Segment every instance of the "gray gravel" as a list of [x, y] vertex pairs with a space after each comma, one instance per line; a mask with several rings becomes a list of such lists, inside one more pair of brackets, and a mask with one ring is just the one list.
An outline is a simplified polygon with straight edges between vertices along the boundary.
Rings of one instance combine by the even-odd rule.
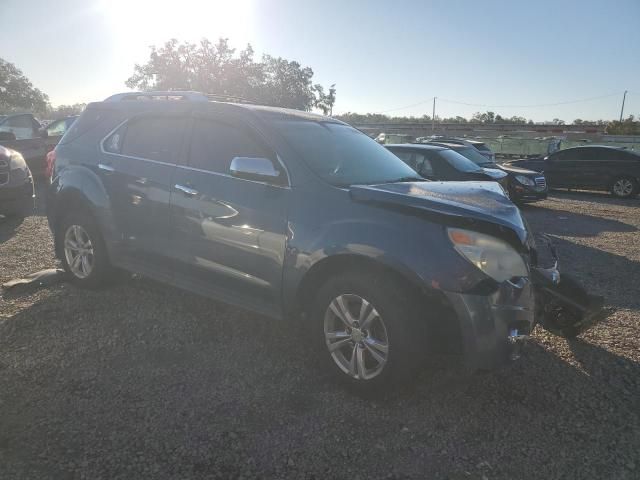
[[[0, 299], [0, 479], [74, 478], [85, 479], [285, 478], [473, 478], [612, 479], [640, 478], [640, 300], [637, 293], [640, 280], [640, 201], [620, 202], [603, 195], [563, 193], [523, 210], [535, 230], [548, 232], [556, 239], [564, 271], [571, 271], [618, 310], [610, 319], [571, 343], [538, 330], [520, 361], [494, 373], [468, 376], [443, 359], [418, 378], [413, 388], [373, 400], [356, 397], [331, 383], [320, 371], [295, 328], [139, 278], [100, 292], [81, 291], [64, 284], [30, 293]], [[0, 282], [55, 265], [45, 218], [36, 215], [18, 226], [0, 223]]]

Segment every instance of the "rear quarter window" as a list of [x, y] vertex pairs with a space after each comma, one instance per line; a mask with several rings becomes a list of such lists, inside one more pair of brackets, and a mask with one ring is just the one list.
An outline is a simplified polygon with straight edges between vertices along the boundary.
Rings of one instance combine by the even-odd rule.
[[87, 107], [84, 111], [65, 133], [58, 143], [62, 145], [69, 143], [78, 139], [98, 126], [111, 122], [116, 118], [116, 113], [110, 110]]

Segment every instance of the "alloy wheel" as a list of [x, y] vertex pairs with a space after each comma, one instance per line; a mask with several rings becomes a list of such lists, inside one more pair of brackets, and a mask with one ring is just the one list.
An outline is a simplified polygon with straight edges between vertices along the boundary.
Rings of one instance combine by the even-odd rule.
[[94, 266], [94, 260], [93, 245], [89, 236], [85, 229], [79, 225], [72, 225], [65, 231], [64, 244], [64, 248], [65, 258], [71, 272], [75, 276], [80, 279], [87, 278], [93, 270]]
[[383, 370], [388, 361], [389, 345], [387, 331], [382, 318], [373, 305], [365, 299], [356, 294], [342, 294], [333, 299], [326, 310], [324, 318], [324, 331], [326, 345], [333, 360], [344, 373], [357, 380], [369, 380], [379, 375]]
[[632, 193], [633, 189], [633, 184], [630, 179], [623, 178], [618, 180], [614, 183], [613, 188], [614, 192], [617, 196], [624, 197], [628, 196]]

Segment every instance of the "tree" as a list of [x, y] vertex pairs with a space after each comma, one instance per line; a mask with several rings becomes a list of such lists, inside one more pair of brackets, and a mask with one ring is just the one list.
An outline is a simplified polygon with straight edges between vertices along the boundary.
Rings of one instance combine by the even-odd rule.
[[79, 115], [83, 111], [87, 104], [81, 103], [71, 105], [60, 105], [56, 107], [50, 107], [47, 112], [47, 119], [54, 120], [75, 115]]
[[336, 94], [334, 85], [330, 86], [329, 93], [325, 94], [321, 86], [312, 84], [313, 70], [296, 62], [264, 54], [259, 62], [255, 60], [253, 48], [249, 45], [238, 53], [229, 44], [227, 39], [220, 38], [215, 44], [204, 38], [199, 44], [187, 43], [180, 43], [175, 39], [170, 40], [161, 47], [151, 47], [149, 59], [145, 65], [135, 65], [133, 75], [125, 82], [128, 87], [143, 90], [194, 90], [226, 96], [236, 97], [263, 104], [292, 108], [308, 111], [315, 107], [332, 109]]
[[471, 119], [471, 122], [476, 123], [494, 123], [496, 120], [495, 112], [490, 111], [486, 111], [488, 112], [482, 113], [478, 112], [474, 113]]
[[552, 121], [553, 124], [558, 125], [565, 125], [565, 121], [557, 118], [554, 118]]
[[332, 110], [335, 103], [336, 98], [336, 94], [335, 83], [330, 86], [328, 94], [325, 94], [322, 85], [317, 84], [313, 87], [317, 94], [317, 98], [316, 100], [315, 107], [320, 109], [324, 115], [332, 115]]
[[34, 87], [27, 77], [15, 65], [0, 58], [0, 112], [4, 112], [9, 113], [17, 111], [28, 111], [40, 113], [46, 111], [48, 100], [48, 96], [38, 89]]
[[612, 135], [640, 135], [640, 121], [635, 120], [635, 116], [631, 115], [622, 122], [616, 121], [609, 122], [606, 128], [606, 133]]

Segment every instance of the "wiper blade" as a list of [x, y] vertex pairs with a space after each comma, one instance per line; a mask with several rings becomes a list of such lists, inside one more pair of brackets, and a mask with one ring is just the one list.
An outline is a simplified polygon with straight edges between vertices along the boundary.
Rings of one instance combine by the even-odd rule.
[[394, 180], [388, 183], [414, 182], [412, 181], [426, 181], [426, 179], [422, 177], [416, 176], [405, 176], [407, 177], [402, 177], [398, 179]]

